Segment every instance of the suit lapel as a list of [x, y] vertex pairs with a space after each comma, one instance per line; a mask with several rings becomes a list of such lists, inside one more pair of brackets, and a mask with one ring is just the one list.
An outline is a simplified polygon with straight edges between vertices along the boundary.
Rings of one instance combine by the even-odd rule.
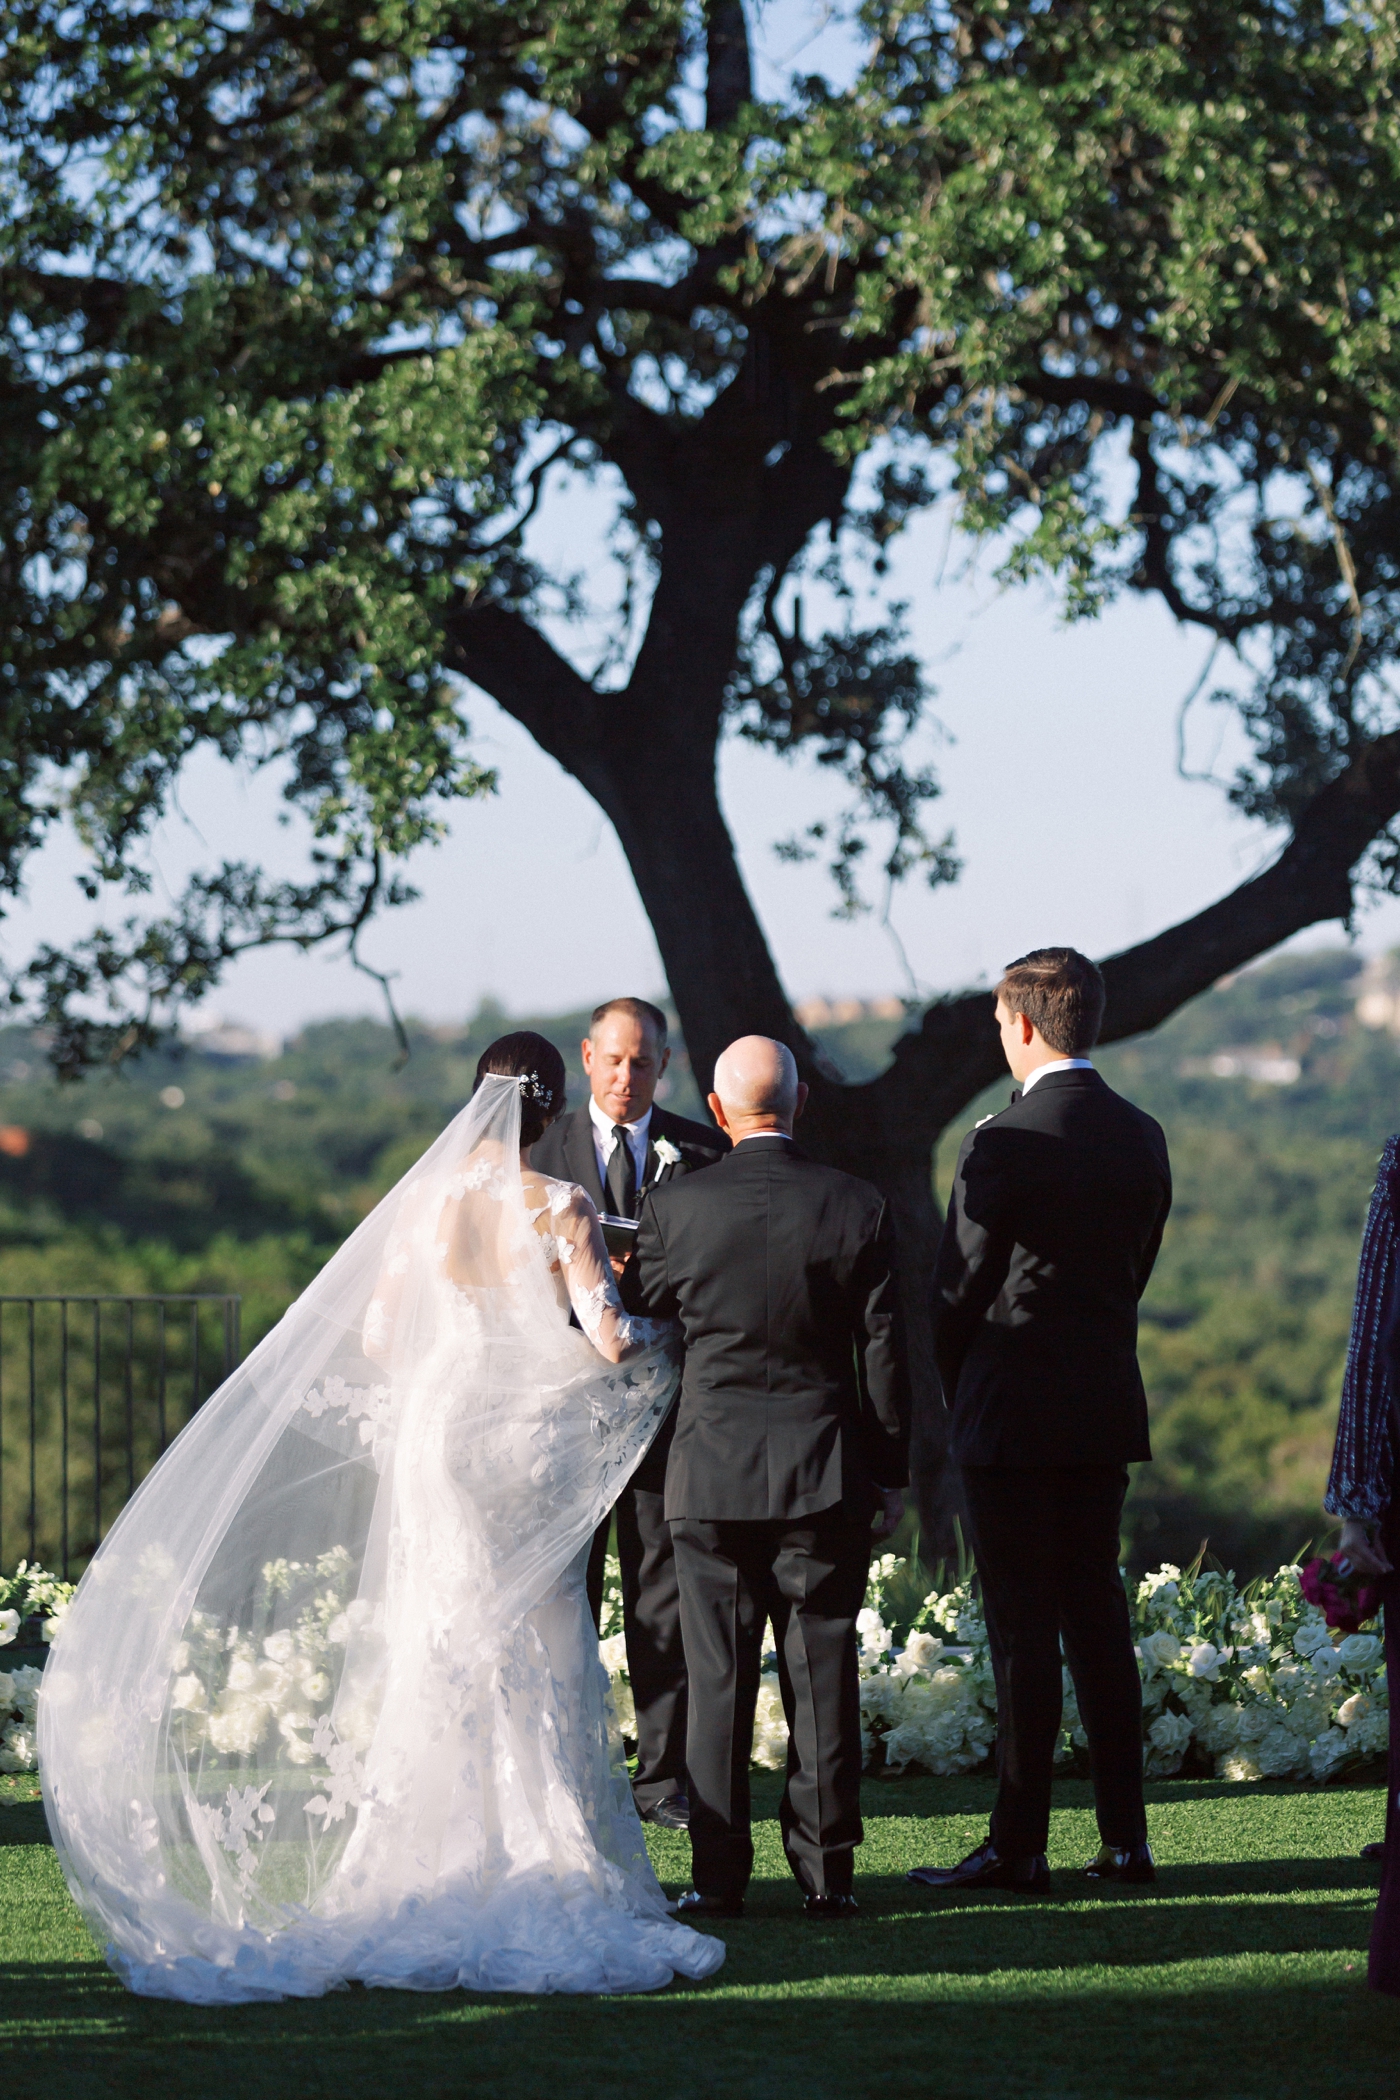
[[586, 1105], [576, 1111], [570, 1119], [564, 1145], [565, 1161], [570, 1177], [589, 1194], [601, 1214], [608, 1208], [598, 1168], [591, 1118]]

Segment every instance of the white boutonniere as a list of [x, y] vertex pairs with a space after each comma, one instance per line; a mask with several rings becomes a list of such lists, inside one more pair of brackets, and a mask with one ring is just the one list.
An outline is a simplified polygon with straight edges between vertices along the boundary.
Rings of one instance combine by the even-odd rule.
[[654, 1148], [659, 1168], [671, 1167], [680, 1163], [682, 1155], [677, 1147], [668, 1139], [661, 1137], [654, 1141]]

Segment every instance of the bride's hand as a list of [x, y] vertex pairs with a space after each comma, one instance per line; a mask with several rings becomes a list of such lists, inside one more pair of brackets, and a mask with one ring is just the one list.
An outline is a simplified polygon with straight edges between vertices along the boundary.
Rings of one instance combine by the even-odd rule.
[[1362, 1520], [1348, 1519], [1343, 1523], [1340, 1541], [1340, 1551], [1360, 1574], [1383, 1575], [1392, 1572], [1392, 1566], [1378, 1535], [1373, 1538], [1370, 1527]]

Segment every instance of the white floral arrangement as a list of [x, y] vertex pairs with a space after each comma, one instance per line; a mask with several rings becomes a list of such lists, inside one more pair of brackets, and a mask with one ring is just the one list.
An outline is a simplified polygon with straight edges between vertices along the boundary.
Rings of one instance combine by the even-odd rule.
[[[1342, 1636], [1302, 1596], [1296, 1564], [1239, 1588], [1231, 1575], [1165, 1565], [1148, 1575], [1128, 1594], [1143, 1688], [1145, 1768], [1149, 1778], [1167, 1778], [1187, 1769], [1229, 1781], [1336, 1778], [1385, 1754], [1388, 1739], [1388, 1700], [1381, 1628]], [[889, 1553], [873, 1563], [864, 1607], [857, 1621], [864, 1762], [867, 1771], [917, 1771], [945, 1777], [989, 1764], [995, 1740], [995, 1691], [986, 1627], [968, 1571], [951, 1590], [930, 1592], [910, 1615], [899, 1613], [892, 1599], [910, 1595], [918, 1570]], [[602, 1654], [623, 1736], [635, 1733], [634, 1707], [627, 1672], [617, 1565], [610, 1557], [605, 1582]], [[786, 1763], [787, 1739], [775, 1657], [765, 1656], [751, 1748], [752, 1764], [775, 1771]], [[1068, 1670], [1057, 1762], [1069, 1763], [1088, 1746]]]
[[[1190, 1770], [1229, 1781], [1337, 1778], [1383, 1755], [1388, 1741], [1388, 1698], [1381, 1629], [1336, 1634], [1302, 1594], [1295, 1564], [1240, 1588], [1229, 1574], [1163, 1565], [1128, 1593], [1143, 1688], [1145, 1760], [1150, 1779]], [[263, 1570], [251, 1626], [225, 1628], [194, 1613], [177, 1656], [172, 1703], [180, 1725], [215, 1756], [244, 1757], [265, 1744], [292, 1764], [321, 1763], [318, 1727], [329, 1711], [334, 1655], [358, 1628], [368, 1608], [350, 1598], [352, 1559], [339, 1547], [312, 1563], [270, 1562]], [[984, 1619], [967, 1569], [953, 1588], [919, 1597], [917, 1564], [887, 1553], [873, 1563], [858, 1630], [862, 1740], [866, 1770], [952, 1775], [988, 1764], [995, 1739], [995, 1691]], [[0, 1578], [0, 1648], [13, 1643], [25, 1619], [42, 1618], [44, 1640], [58, 1636], [74, 1586], [23, 1563], [12, 1578]], [[41, 1670], [26, 1666], [0, 1675], [0, 1773], [36, 1769], [34, 1723]], [[635, 1710], [626, 1663], [620, 1576], [616, 1556], [608, 1556], [599, 1655], [610, 1682], [615, 1726], [624, 1739], [635, 1735]], [[750, 1752], [754, 1766], [775, 1771], [785, 1765], [788, 1735], [774, 1655], [765, 1655]], [[1068, 1671], [1057, 1761], [1071, 1762], [1087, 1743]]]
[[[348, 1550], [338, 1546], [308, 1564], [280, 1559], [263, 1565], [248, 1628], [225, 1626], [195, 1610], [175, 1655], [171, 1704], [189, 1748], [201, 1740], [214, 1755], [244, 1760], [266, 1746], [291, 1764], [309, 1765], [322, 1759], [317, 1726], [329, 1713], [334, 1693], [336, 1654], [369, 1616], [369, 1607], [348, 1597], [354, 1567]], [[284, 1622], [269, 1632], [266, 1621], [274, 1617]]]
[[0, 1774], [33, 1772], [37, 1765], [35, 1738], [37, 1699], [43, 1671], [35, 1666], [23, 1666], [8, 1672], [0, 1671]]
[[17, 1640], [26, 1621], [39, 1618], [41, 1639], [48, 1644], [56, 1638], [77, 1586], [51, 1574], [36, 1564], [20, 1561], [12, 1577], [0, 1576], [0, 1647], [8, 1646]]

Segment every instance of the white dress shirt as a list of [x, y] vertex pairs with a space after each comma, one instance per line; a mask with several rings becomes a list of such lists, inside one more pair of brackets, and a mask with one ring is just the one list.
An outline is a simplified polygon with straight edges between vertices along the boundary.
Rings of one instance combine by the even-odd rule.
[[1067, 1070], [1093, 1070], [1092, 1062], [1085, 1058], [1059, 1058], [1043, 1063], [1032, 1070], [1021, 1082], [1022, 1099], [1042, 1077], [1053, 1072]]
[[[614, 1124], [590, 1093], [589, 1107], [600, 1179], [606, 1198], [608, 1165], [614, 1146]], [[649, 1107], [644, 1116], [636, 1121], [622, 1126], [627, 1132], [635, 1170], [635, 1186], [639, 1192], [644, 1186], [649, 1129], [653, 1111]]]

